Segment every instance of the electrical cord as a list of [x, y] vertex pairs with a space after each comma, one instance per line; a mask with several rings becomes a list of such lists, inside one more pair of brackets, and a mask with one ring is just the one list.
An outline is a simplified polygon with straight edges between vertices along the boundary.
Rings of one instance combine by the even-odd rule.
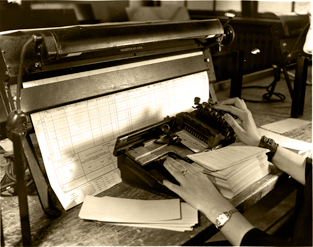
[[[254, 88], [261, 89], [266, 89], [267, 91], [267, 93], [263, 94], [262, 98], [265, 100], [255, 100], [245, 99], [243, 98], [244, 101], [255, 103], [270, 103], [281, 102], [285, 100], [286, 99], [285, 95], [277, 92], [273, 92], [274, 89], [273, 89], [278, 81], [276, 78], [277, 75], [276, 75], [274, 80], [270, 85], [266, 86], [246, 86], [241, 88], [244, 89]], [[277, 99], [273, 99], [271, 98], [273, 95], [277, 97]], [[278, 68], [274, 68], [277, 70], [278, 70]], [[275, 72], [278, 73], [279, 73], [279, 71]], [[279, 75], [280, 77], [280, 74]]]
[[22, 112], [21, 109], [21, 93], [22, 81], [23, 71], [23, 67], [25, 56], [26, 50], [29, 45], [37, 39], [37, 36], [33, 35], [24, 43], [24, 44], [21, 51], [20, 60], [18, 71], [17, 81], [16, 100], [16, 109], [19, 114]]
[[[284, 101], [286, 97], [283, 94], [274, 92], [272, 93], [270, 93], [270, 89], [272, 85], [271, 83], [269, 86], [252, 86], [242, 87], [242, 89], [254, 88], [265, 89], [269, 92], [262, 95], [264, 96], [262, 96], [264, 100], [253, 100], [242, 98], [243, 100], [247, 102], [260, 103], [269, 103], [280, 102]], [[272, 97], [274, 95], [278, 97], [278, 99], [271, 99], [271, 95]]]

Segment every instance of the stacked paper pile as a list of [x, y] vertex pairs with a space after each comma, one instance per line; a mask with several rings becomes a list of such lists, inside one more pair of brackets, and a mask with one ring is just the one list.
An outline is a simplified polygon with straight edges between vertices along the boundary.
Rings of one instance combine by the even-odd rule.
[[152, 200], [146, 200], [128, 199], [112, 197], [100, 197], [86, 196], [79, 214], [80, 219], [103, 221], [111, 224], [118, 225], [141, 227], [164, 229], [178, 231], [183, 231], [192, 230], [192, 227], [198, 223], [198, 211], [188, 204], [180, 201], [180, 199]]
[[242, 145], [239, 146], [235, 145], [231, 145], [217, 150], [190, 155], [188, 157], [195, 162], [194, 164], [204, 172], [212, 182], [216, 186], [223, 196], [230, 199], [269, 173], [270, 169], [266, 153], [268, 150], [262, 148]]

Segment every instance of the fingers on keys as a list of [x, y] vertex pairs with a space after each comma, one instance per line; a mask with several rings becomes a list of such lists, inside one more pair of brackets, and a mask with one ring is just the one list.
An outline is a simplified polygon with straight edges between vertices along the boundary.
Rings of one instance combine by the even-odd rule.
[[237, 135], [238, 137], [242, 131], [243, 133], [244, 131], [243, 129], [239, 124], [230, 114], [226, 113], [224, 116], [224, 118], [226, 121], [232, 128]]
[[242, 99], [236, 98], [232, 98], [228, 99], [225, 100], [216, 105], [214, 105], [214, 108], [228, 112], [232, 113], [232, 114], [237, 116], [242, 119], [244, 118], [246, 113], [247, 107], [245, 103]]
[[218, 104], [219, 105], [233, 105], [238, 108], [241, 109], [246, 109], [247, 107], [243, 99], [237, 98], [239, 97], [234, 97], [236, 98], [230, 98], [223, 101]]

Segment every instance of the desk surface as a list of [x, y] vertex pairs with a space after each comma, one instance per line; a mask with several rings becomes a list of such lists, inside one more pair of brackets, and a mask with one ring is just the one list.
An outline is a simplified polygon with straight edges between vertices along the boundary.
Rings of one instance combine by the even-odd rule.
[[[116, 246], [146, 246], [157, 245], [166, 246], [196, 245], [203, 242], [212, 236], [218, 231], [213, 224], [203, 215], [199, 212], [199, 224], [191, 231], [179, 232], [157, 229], [131, 227], [110, 225], [103, 222], [89, 221], [82, 220], [78, 216], [81, 206], [81, 204], [67, 211], [63, 211], [62, 215], [56, 219], [49, 219], [44, 213], [39, 202], [37, 195], [28, 196], [30, 220], [32, 237], [32, 245], [37, 246]], [[235, 197], [231, 201], [241, 212], [245, 212], [274, 188], [278, 181], [284, 180], [287, 176], [277, 169], [273, 167], [271, 173], [264, 177]], [[17, 197], [1, 198], [2, 205], [1, 205], [5, 242], [6, 246], [22, 246], [19, 214]], [[122, 198], [145, 199], [163, 199], [167, 197], [159, 195], [134, 187], [123, 182], [98, 195], [101, 196], [117, 196]]]
[[[65, 246], [74, 245], [93, 246], [97, 245], [108, 246], [117, 246], [134, 245], [138, 246], [161, 245], [169, 245], [173, 246], [182, 245], [193, 245], [206, 240], [215, 234], [217, 230], [205, 216], [199, 213], [199, 224], [195, 227], [193, 231], [179, 232], [157, 229], [141, 228], [122, 226], [115, 226], [101, 222], [81, 220], [78, 216], [81, 205], [75, 207], [67, 211], [63, 211], [62, 215], [56, 219], [48, 219], [41, 208], [37, 195], [29, 196], [29, 205], [32, 239], [33, 246]], [[273, 189], [279, 177], [282, 173], [276, 169], [272, 169], [272, 172], [232, 199], [232, 203], [242, 212], [245, 211]], [[5, 234], [6, 246], [21, 245], [21, 236], [19, 222], [18, 208], [12, 209], [6, 208], [17, 204], [17, 197], [11, 197], [2, 201], [2, 212], [8, 212], [8, 214], [2, 214]], [[123, 198], [146, 199], [162, 199], [166, 197], [133, 187], [123, 182], [98, 195], [101, 196], [118, 196]], [[8, 232], [11, 236], [7, 236]]]
[[[81, 204], [67, 211], [63, 211], [62, 215], [56, 219], [49, 219], [44, 213], [39, 202], [37, 195], [28, 196], [32, 241], [34, 246], [114, 246], [145, 246], [158, 245], [165, 246], [196, 245], [208, 239], [218, 231], [213, 224], [203, 215], [199, 212], [199, 223], [192, 231], [182, 232], [178, 232], [166, 230], [109, 225], [103, 222], [89, 221], [82, 220], [78, 216], [81, 206]], [[287, 176], [280, 171], [273, 167], [271, 173], [264, 177], [231, 200], [232, 203], [242, 212], [246, 211], [275, 187], [278, 181], [284, 180]], [[1, 198], [1, 205], [5, 242], [5, 246], [22, 246], [19, 214], [17, 197], [13, 197]], [[101, 196], [117, 196], [122, 198], [145, 199], [163, 199], [166, 197], [133, 187], [123, 182], [98, 195]]]

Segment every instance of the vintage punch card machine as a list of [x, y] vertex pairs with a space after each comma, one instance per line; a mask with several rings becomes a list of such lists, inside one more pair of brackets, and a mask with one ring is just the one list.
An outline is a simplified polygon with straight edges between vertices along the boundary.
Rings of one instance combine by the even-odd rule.
[[[5, 32], [0, 35], [2, 53], [0, 60], [1, 78], [0, 90], [5, 111], [8, 116], [6, 128], [8, 137], [17, 145], [15, 157], [22, 157], [21, 153], [25, 154], [26, 159], [23, 165], [29, 167], [45, 212], [49, 215], [56, 215], [51, 209], [50, 184], [65, 210], [82, 202], [86, 194], [95, 195], [122, 180], [158, 191], [164, 189], [160, 182], [168, 175], [162, 166], [162, 162], [168, 155], [178, 158], [186, 159], [186, 154], [232, 142], [234, 137], [232, 132], [212, 106], [216, 99], [212, 84], [216, 80], [214, 70], [211, 51], [219, 49], [225, 39], [224, 28], [218, 19], [207, 20], [145, 22], [90, 25]], [[32, 147], [32, 136], [36, 136], [44, 164], [38, 164], [40, 160]], [[193, 102], [195, 97], [201, 98]]]

